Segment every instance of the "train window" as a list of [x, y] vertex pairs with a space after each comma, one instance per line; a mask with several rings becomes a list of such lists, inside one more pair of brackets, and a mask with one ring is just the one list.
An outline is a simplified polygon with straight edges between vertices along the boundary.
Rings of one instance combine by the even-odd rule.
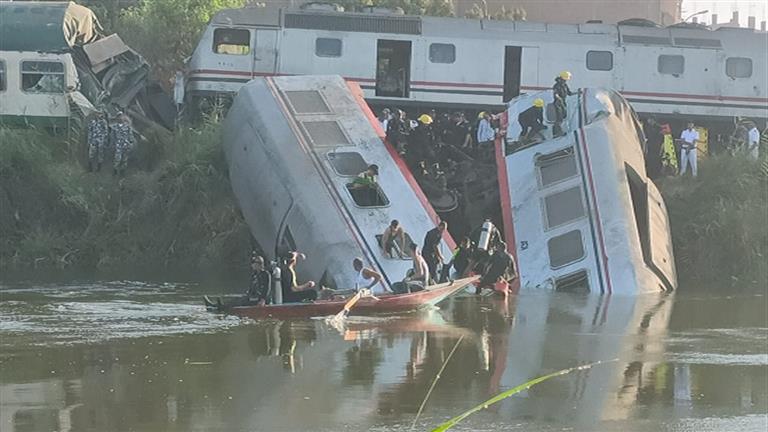
[[736, 57], [729, 57], [726, 61], [726, 73], [728, 77], [735, 78], [748, 78], [752, 76], [752, 61], [750, 58]]
[[584, 216], [585, 212], [584, 206], [582, 200], [581, 188], [577, 186], [566, 190], [549, 195], [544, 198], [544, 204], [548, 228], [553, 228], [571, 222]]
[[214, 30], [214, 39], [213, 50], [216, 54], [235, 55], [248, 55], [250, 52], [250, 31], [246, 29], [219, 28]]
[[63, 63], [55, 61], [23, 61], [21, 68], [22, 90], [31, 93], [64, 93], [65, 85], [65, 75]]
[[0, 61], [0, 91], [5, 91], [7, 87], [6, 78], [6, 68], [5, 61], [1, 60]]
[[587, 51], [586, 62], [587, 68], [588, 70], [605, 71], [609, 71], [613, 69], [613, 56], [612, 52], [608, 51]]
[[329, 38], [317, 38], [315, 45], [315, 54], [320, 57], [340, 57], [342, 54], [342, 43], [341, 39]]
[[343, 176], [355, 176], [367, 170], [368, 165], [359, 153], [355, 152], [331, 152], [326, 155], [331, 165], [338, 175]]
[[662, 74], [668, 74], [677, 76], [683, 74], [684, 70], [685, 60], [682, 55], [660, 55], [658, 58], [658, 72]]
[[552, 237], [548, 242], [548, 249], [550, 264], [550, 268], [556, 269], [583, 259], [585, 255], [581, 233], [578, 229], [558, 236]]
[[537, 158], [536, 163], [538, 167], [541, 186], [546, 187], [577, 175], [577, 169], [574, 154], [574, 149], [570, 147], [550, 154], [544, 155]]
[[430, 62], [435, 63], [444, 63], [449, 64], [455, 62], [456, 54], [456, 50], [455, 45], [451, 44], [437, 43], [431, 43], [429, 49], [429, 58]]
[[356, 205], [363, 208], [380, 207], [385, 207], [389, 205], [389, 201], [381, 189], [378, 184], [368, 185], [363, 186], [353, 183], [348, 183], [346, 186]]

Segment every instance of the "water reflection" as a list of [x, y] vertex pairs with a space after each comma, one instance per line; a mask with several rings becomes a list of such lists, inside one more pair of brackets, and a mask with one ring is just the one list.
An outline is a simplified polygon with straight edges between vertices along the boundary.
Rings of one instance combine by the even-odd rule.
[[[342, 334], [320, 320], [260, 322], [240, 321], [239, 325], [220, 327], [212, 320], [210, 330], [176, 332], [165, 308], [161, 324], [154, 323], [149, 337], [126, 337], [113, 317], [106, 319], [105, 331], [115, 331], [114, 336], [87, 343], [61, 344], [55, 327], [46, 335], [35, 322], [27, 323], [40, 348], [26, 349], [23, 326], [3, 327], [3, 335], [13, 333], [14, 344], [4, 344], [0, 359], [0, 428], [4, 431], [102, 431], [125, 430], [179, 431], [210, 430], [407, 430], [433, 379], [458, 339], [464, 336], [431, 396], [420, 423], [422, 431], [498, 393], [539, 375], [593, 361], [617, 359], [611, 363], [545, 382], [468, 419], [458, 430], [611, 430], [634, 431], [679, 430], [765, 430], [768, 407], [766, 298], [759, 296], [708, 299], [695, 297], [647, 296], [636, 298], [561, 295], [527, 292], [507, 301], [469, 296], [455, 299], [442, 310], [384, 318], [352, 318]], [[30, 292], [39, 307], [54, 308], [73, 299]], [[79, 325], [98, 326], [98, 317], [81, 324], [69, 322], [61, 327], [70, 333]], [[125, 300], [80, 298], [80, 303], [99, 302], [100, 306]], [[138, 302], [151, 309], [158, 299], [148, 295]], [[3, 307], [3, 323], [14, 321], [13, 310]], [[71, 307], [87, 311], [95, 305], [82, 304]], [[168, 326], [168, 335], [157, 336], [162, 325]], [[13, 301], [24, 302], [24, 294], [16, 293]], [[26, 309], [22, 319], [36, 320]], [[164, 291], [161, 304], [170, 303]], [[132, 322], [122, 306], [125, 321]]]

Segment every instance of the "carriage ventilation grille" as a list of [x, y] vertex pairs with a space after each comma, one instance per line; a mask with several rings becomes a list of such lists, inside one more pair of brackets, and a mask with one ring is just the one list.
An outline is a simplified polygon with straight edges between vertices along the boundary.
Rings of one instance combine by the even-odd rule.
[[298, 115], [301, 114], [328, 114], [332, 112], [319, 91], [313, 90], [307, 91], [285, 91], [286, 96], [294, 113]]
[[722, 46], [720, 40], [714, 39], [688, 38], [674, 38], [675, 45], [682, 46], [696, 47], [711, 48], [721, 48]]
[[416, 35], [421, 34], [421, 20], [417, 17], [405, 17], [345, 15], [347, 16], [295, 13], [290, 13], [285, 15], [284, 27], [291, 28], [338, 31], [401, 34], [409, 34]]
[[648, 36], [628, 35], [623, 35], [622, 39], [624, 43], [640, 44], [649, 45], [672, 45], [672, 41], [671, 38], [665, 37]]
[[335, 147], [348, 146], [352, 145], [344, 132], [336, 121], [306, 121], [302, 123], [307, 135], [310, 140], [315, 147]]

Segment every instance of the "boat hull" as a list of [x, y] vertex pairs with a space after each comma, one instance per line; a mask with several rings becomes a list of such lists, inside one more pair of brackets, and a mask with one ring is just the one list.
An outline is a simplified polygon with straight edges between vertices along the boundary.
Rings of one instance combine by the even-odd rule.
[[[467, 287], [478, 279], [476, 277], [471, 277], [432, 286], [425, 290], [413, 293], [379, 295], [376, 299], [369, 297], [362, 298], [350, 311], [350, 315], [368, 315], [407, 312], [435, 305], [452, 295]], [[342, 310], [347, 300], [322, 300], [309, 303], [290, 303], [278, 305], [256, 306], [240, 306], [231, 308], [225, 312], [235, 315], [256, 319], [275, 319], [304, 318], [335, 315]]]

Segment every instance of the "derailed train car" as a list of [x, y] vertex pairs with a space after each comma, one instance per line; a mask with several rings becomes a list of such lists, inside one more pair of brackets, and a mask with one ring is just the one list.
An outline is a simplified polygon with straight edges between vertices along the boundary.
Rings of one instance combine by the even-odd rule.
[[[523, 287], [611, 294], [630, 294], [674, 291], [678, 285], [667, 210], [660, 192], [646, 174], [644, 159], [645, 138], [636, 115], [625, 99], [617, 91], [588, 88], [568, 98], [563, 136], [553, 136], [548, 129], [542, 141], [532, 143], [519, 139], [521, 132], [517, 114], [531, 106], [536, 97], [552, 102], [550, 92], [521, 96], [511, 101], [507, 112], [509, 123], [505, 142], [497, 141], [497, 159], [505, 234], [509, 244], [513, 245], [520, 272], [520, 283]], [[545, 116], [545, 122], [552, 124], [555, 116]]]
[[137, 120], [152, 120], [168, 128], [173, 126], [175, 115], [174, 109], [159, 87], [149, 82], [150, 65], [115, 34], [106, 36], [93, 12], [89, 9], [71, 2], [46, 2], [17, 1], [0, 3], [0, 118], [1, 122], [19, 124], [67, 125], [74, 119], [81, 119], [96, 111], [127, 111]]
[[[359, 88], [337, 76], [256, 78], [241, 89], [223, 124], [223, 142], [233, 189], [254, 238], [270, 259], [292, 250], [306, 252], [307, 260], [298, 267], [302, 277], [317, 281], [324, 286], [344, 289], [354, 287], [359, 273], [352, 268], [352, 259], [358, 257], [383, 276], [385, 287], [375, 287], [377, 293], [401, 280], [412, 265], [411, 261], [394, 253], [389, 257], [383, 249], [379, 237], [393, 219], [397, 219], [406, 232], [405, 241], [396, 242], [395, 249], [404, 252], [410, 242], [420, 244], [425, 233], [437, 225], [438, 217], [404, 162], [391, 146], [385, 145], [383, 131], [364, 101]], [[352, 184], [357, 176], [372, 164], [378, 165], [378, 181], [374, 188], [355, 189]], [[447, 257], [455, 244], [446, 230], [439, 246]]]

